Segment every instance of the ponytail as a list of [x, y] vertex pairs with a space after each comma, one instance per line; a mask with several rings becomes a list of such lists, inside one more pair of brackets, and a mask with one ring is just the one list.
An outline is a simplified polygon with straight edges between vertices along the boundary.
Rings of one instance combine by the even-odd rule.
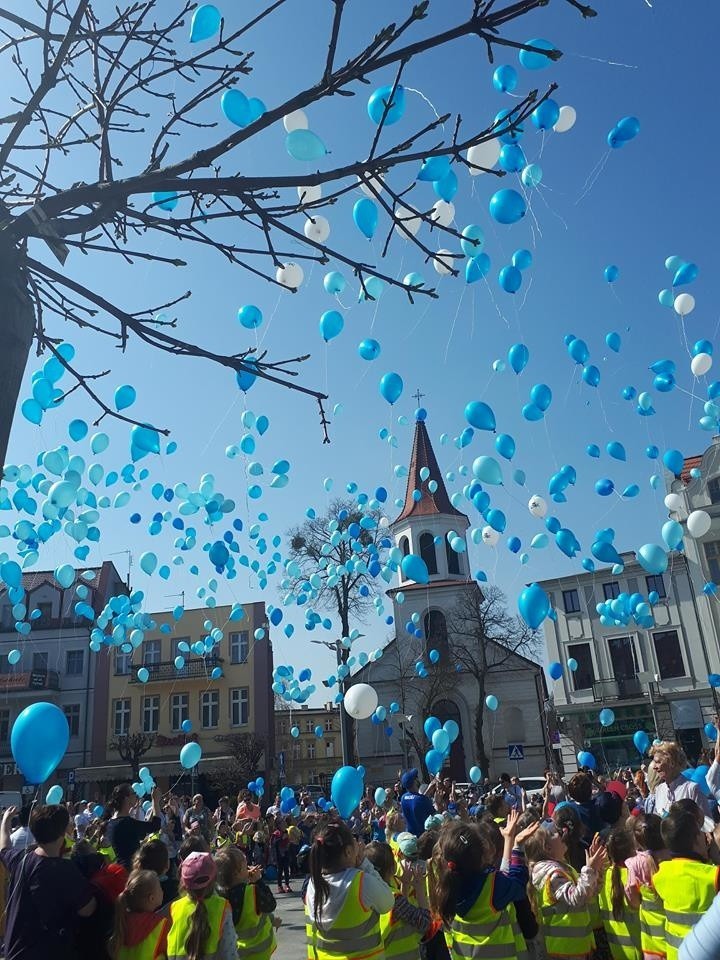
[[211, 928], [205, 898], [213, 893], [213, 884], [199, 891], [188, 891], [188, 895], [195, 904], [195, 909], [192, 918], [189, 932], [185, 942], [185, 950], [188, 960], [201, 960], [205, 952], [205, 947], [210, 936]]
[[129, 875], [124, 889], [116, 900], [113, 932], [110, 942], [111, 953], [114, 958], [118, 957], [121, 949], [125, 946], [127, 937], [127, 914], [133, 912], [142, 912], [142, 906], [154, 886], [159, 882], [155, 872], [147, 870], [133, 870]]
[[613, 830], [608, 837], [606, 846], [609, 859], [612, 865], [611, 882], [611, 904], [613, 919], [622, 920], [625, 913], [625, 894], [622, 881], [621, 870], [626, 860], [634, 855], [636, 851], [635, 837], [630, 831], [622, 828]]
[[346, 851], [354, 844], [354, 837], [345, 823], [341, 821], [330, 821], [315, 834], [309, 857], [309, 872], [314, 891], [314, 921], [318, 924], [322, 909], [330, 895], [330, 887], [324, 876], [323, 871], [334, 872], [341, 869]]
[[611, 877], [611, 899], [612, 913], [614, 920], [619, 921], [623, 919], [624, 913], [624, 903], [625, 897], [621, 877], [620, 866], [616, 864], [611, 867], [612, 872]]
[[493, 861], [493, 850], [475, 825], [450, 820], [441, 828], [437, 842], [434, 848], [429, 875], [430, 902], [433, 912], [449, 925], [455, 915], [460, 892], [474, 874], [478, 873]]

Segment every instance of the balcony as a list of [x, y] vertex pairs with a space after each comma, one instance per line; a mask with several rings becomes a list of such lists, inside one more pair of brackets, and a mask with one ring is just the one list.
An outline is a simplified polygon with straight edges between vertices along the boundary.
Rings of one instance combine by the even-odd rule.
[[143, 667], [149, 672], [149, 677], [146, 683], [169, 681], [176, 681], [184, 679], [196, 679], [209, 680], [211, 673], [214, 668], [222, 665], [222, 658], [207, 656], [203, 659], [195, 659], [186, 664], [182, 669], [178, 669], [173, 661], [165, 661], [152, 664], [142, 664], [133, 670], [129, 677], [129, 683], [141, 683], [137, 677], [137, 670]]
[[60, 687], [59, 675], [57, 671], [51, 670], [35, 670], [25, 673], [0, 674], [0, 694], [7, 694], [23, 692], [44, 690], [59, 691]]
[[638, 677], [616, 677], [614, 678], [603, 678], [594, 681], [592, 687], [594, 700], [598, 702], [609, 700], [617, 700], [636, 699], [647, 695], [647, 691], [641, 683]]

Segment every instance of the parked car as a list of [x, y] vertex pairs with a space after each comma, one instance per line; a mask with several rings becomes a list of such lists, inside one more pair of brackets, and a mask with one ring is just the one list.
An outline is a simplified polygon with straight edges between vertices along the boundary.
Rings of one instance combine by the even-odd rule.
[[[529, 796], [534, 793], [541, 793], [544, 787], [545, 787], [546, 781], [544, 777], [520, 777], [519, 782], [525, 791], [527, 796]], [[498, 794], [502, 792], [502, 786], [499, 784], [492, 789], [491, 793]]]

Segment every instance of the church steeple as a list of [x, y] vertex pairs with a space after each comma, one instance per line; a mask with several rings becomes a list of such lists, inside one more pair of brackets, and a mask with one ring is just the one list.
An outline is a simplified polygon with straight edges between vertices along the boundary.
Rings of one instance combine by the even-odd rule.
[[[400, 514], [393, 524], [396, 525], [410, 518], [443, 515], [468, 519], [452, 505], [425, 425], [425, 410], [419, 409], [416, 414], [416, 423], [404, 504]], [[424, 467], [429, 471], [428, 479], [422, 480], [420, 473]], [[428, 488], [429, 480], [434, 480], [437, 486], [433, 493]], [[414, 499], [415, 490], [421, 494], [420, 499]]]

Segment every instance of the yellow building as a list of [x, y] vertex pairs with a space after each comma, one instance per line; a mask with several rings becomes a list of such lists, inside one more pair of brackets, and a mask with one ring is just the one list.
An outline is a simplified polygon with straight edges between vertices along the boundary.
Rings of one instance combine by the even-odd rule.
[[[342, 765], [342, 757], [339, 708], [330, 702], [321, 707], [315, 708], [303, 705], [298, 709], [290, 710], [281, 706], [275, 710], [275, 748], [277, 752], [277, 773], [281, 784], [295, 785], [316, 785], [328, 790], [334, 772]], [[296, 726], [300, 734], [293, 738], [291, 731]]]
[[[115, 745], [119, 739], [126, 748], [134, 735], [145, 735], [144, 746], [151, 744], [136, 765], [149, 767], [155, 780], [164, 789], [174, 785], [176, 792], [189, 792], [194, 788], [209, 797], [215, 793], [207, 777], [230, 764], [228, 739], [239, 734], [253, 735], [264, 744], [264, 755], [259, 758], [257, 773], [268, 776], [274, 755], [273, 695], [271, 690], [273, 661], [269, 627], [263, 603], [244, 604], [245, 618], [229, 622], [230, 606], [186, 610], [177, 623], [171, 612], [151, 614], [158, 627], [146, 632], [142, 644], [130, 654], [115, 648], [110, 668], [106, 729], [106, 765], [77, 770], [78, 782], [95, 783], [100, 793], [105, 793], [110, 783], [131, 779], [131, 762], [121, 759]], [[202, 758], [192, 776], [182, 769], [178, 756], [185, 743], [195, 741], [202, 747]], [[187, 650], [208, 636], [208, 621], [222, 630], [225, 637], [205, 658]], [[264, 638], [255, 641], [255, 631], [264, 630]], [[223, 672], [218, 679], [211, 678], [216, 667]]]

